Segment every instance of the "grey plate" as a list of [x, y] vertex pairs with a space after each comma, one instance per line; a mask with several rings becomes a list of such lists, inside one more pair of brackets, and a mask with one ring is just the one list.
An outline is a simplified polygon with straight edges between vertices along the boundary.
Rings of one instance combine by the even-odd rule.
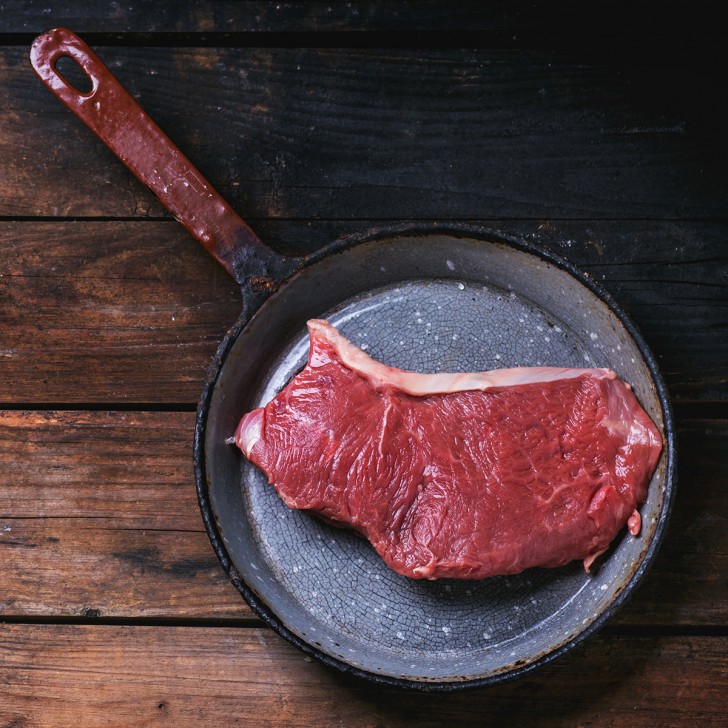
[[[347, 247], [296, 275], [245, 325], [236, 327], [223, 345], [201, 405], [197, 456], [201, 503], [213, 544], [230, 576], [252, 607], [285, 637], [323, 661], [367, 677], [409, 686], [445, 688], [494, 682], [521, 673], [556, 656], [604, 623], [635, 585], [652, 559], [669, 510], [674, 461], [669, 409], [660, 377], [640, 336], [603, 293], [565, 263], [502, 240], [481, 240], [459, 234], [398, 235]], [[630, 385], [668, 443], [649, 489], [640, 537], [620, 536], [593, 575], [587, 575], [579, 562], [557, 570], [532, 569], [520, 575], [476, 581], [415, 581], [391, 572], [366, 542], [350, 532], [329, 526], [307, 514], [287, 509], [261, 473], [225, 442], [244, 412], [267, 403], [305, 363], [308, 348], [305, 321], [325, 317], [376, 359], [391, 365], [420, 372], [481, 370], [514, 366], [612, 367]]]

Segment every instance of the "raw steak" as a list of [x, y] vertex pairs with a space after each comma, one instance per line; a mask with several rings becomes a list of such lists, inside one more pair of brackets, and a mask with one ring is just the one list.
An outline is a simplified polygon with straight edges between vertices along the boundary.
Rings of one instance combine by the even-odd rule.
[[419, 374], [391, 368], [370, 358], [323, 320], [309, 321], [310, 345], [308, 365], [266, 406], [242, 417], [234, 439], [247, 458], [262, 469], [288, 507], [312, 511], [331, 523], [351, 527], [365, 536], [392, 569], [411, 578], [478, 578], [517, 573], [532, 566], [555, 567], [580, 558], [587, 569], [627, 522], [634, 536], [640, 531], [639, 508], [662, 447], [661, 436], [626, 385], [607, 369], [514, 368], [481, 373]]

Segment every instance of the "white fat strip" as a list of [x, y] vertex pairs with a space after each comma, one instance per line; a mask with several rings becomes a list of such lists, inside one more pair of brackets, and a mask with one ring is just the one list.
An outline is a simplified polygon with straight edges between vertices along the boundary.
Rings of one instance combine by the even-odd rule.
[[374, 384], [389, 384], [413, 396], [424, 396], [476, 390], [486, 390], [491, 388], [561, 380], [587, 375], [600, 379], [616, 379], [616, 374], [608, 369], [584, 369], [549, 367], [522, 367], [481, 372], [425, 374], [401, 370], [388, 366], [373, 359], [339, 333], [331, 324], [323, 320], [309, 320], [308, 326], [311, 337], [326, 340], [334, 347], [340, 360], [346, 367], [363, 375]]
[[384, 456], [384, 452], [382, 446], [386, 436], [386, 430], [388, 422], [388, 417], [390, 412], [392, 408], [392, 403], [388, 397], [382, 419], [380, 430], [378, 445], [378, 450], [381, 458]]
[[234, 437], [232, 439], [247, 457], [249, 458], [253, 447], [262, 437], [264, 411], [261, 407], [247, 414], [241, 419]]

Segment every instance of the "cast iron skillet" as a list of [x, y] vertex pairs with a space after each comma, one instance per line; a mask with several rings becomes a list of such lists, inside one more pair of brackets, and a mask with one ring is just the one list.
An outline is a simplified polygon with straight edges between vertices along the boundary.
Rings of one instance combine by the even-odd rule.
[[[160, 199], [242, 287], [243, 312], [223, 341], [212, 364], [198, 410], [194, 454], [199, 502], [208, 535], [226, 573], [255, 612], [280, 634], [323, 663], [378, 682], [415, 688], [444, 690], [494, 683], [525, 673], [567, 651], [603, 625], [632, 592], [652, 562], [665, 529], [674, 492], [675, 434], [666, 388], [644, 340], [605, 291], [563, 259], [523, 241], [481, 228], [463, 225], [391, 228], [341, 239], [305, 259], [289, 259], [272, 252], [210, 186], [122, 88], [88, 47], [68, 30], [58, 29], [38, 37], [30, 55], [38, 76], [70, 110], [82, 119]], [[363, 539], [284, 506], [264, 477], [226, 442], [243, 413], [268, 401], [304, 364], [307, 351], [306, 320], [325, 317], [376, 358], [395, 366], [420, 371], [481, 370], [520, 365], [609, 366], [634, 387], [637, 397], [663, 433], [665, 448], [642, 510], [642, 535], [620, 537], [590, 576], [576, 563], [557, 570], [532, 569], [520, 575], [476, 581], [415, 581], [391, 572]], [[58, 73], [54, 65], [64, 55], [76, 60], [92, 82], [90, 93], [81, 94]]]

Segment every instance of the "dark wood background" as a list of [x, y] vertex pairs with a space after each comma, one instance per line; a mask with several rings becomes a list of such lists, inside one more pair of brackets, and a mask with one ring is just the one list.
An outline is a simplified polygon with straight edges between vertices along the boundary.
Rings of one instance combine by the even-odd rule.
[[[721, 51], [711, 18], [612, 11], [591, 17], [576, 2], [558, 5], [463, 2], [211, 2], [105, 3], [4, 3], [0, 13], [0, 725], [349, 725], [374, 726], [501, 725], [724, 725], [728, 711], [728, 480], [727, 327], [728, 149]], [[236, 286], [119, 163], [35, 78], [27, 58], [35, 34], [60, 24], [81, 33], [154, 119], [271, 246], [286, 253], [306, 253], [342, 235], [383, 223], [439, 220], [477, 222], [527, 238], [572, 260], [605, 286], [632, 317], [658, 358], [674, 403], [679, 429], [679, 491], [668, 535], [652, 572], [626, 608], [593, 640], [548, 668], [513, 683], [450, 695], [412, 694], [369, 686], [311, 662], [257, 621], [227, 581], [206, 538], [195, 499], [191, 457], [194, 412], [208, 364], [242, 303]]]

